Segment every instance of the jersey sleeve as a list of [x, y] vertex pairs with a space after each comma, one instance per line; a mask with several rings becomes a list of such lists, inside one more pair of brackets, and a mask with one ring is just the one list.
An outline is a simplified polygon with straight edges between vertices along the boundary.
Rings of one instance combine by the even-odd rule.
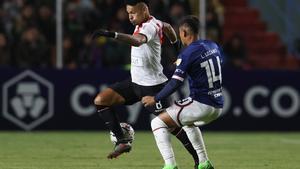
[[189, 62], [188, 57], [185, 56], [185, 54], [180, 54], [176, 62], [176, 69], [172, 77], [174, 79], [175, 79], [179, 80], [183, 82], [187, 75], [187, 71], [190, 64], [190, 60]]
[[171, 79], [167, 84], [154, 98], [156, 102], [157, 102], [166, 98], [172, 94], [174, 92], [183, 84], [183, 82], [175, 79]]
[[176, 62], [177, 67], [172, 77], [168, 83], [155, 97], [155, 101], [158, 101], [163, 99], [167, 97], [173, 93], [177, 88], [183, 84], [183, 82], [187, 75], [187, 71], [189, 66], [189, 62], [187, 56], [186, 58], [184, 54], [180, 54]]
[[156, 29], [153, 25], [149, 23], [145, 23], [145, 25], [144, 23], [139, 33], [145, 35], [147, 38], [147, 42], [148, 42], [154, 38], [156, 34]]

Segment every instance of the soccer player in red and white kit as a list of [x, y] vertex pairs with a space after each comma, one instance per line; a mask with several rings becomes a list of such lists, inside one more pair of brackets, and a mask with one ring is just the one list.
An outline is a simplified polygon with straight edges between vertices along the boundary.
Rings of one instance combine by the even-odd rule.
[[[124, 81], [113, 84], [97, 95], [94, 101], [98, 111], [108, 127], [115, 135], [118, 141], [113, 152], [108, 155], [108, 158], [115, 158], [125, 152], [129, 152], [131, 149], [131, 144], [125, 139], [117, 117], [117, 114], [112, 110], [114, 106], [123, 104], [130, 105], [140, 101], [143, 96], [150, 95], [154, 95], [163, 88], [168, 79], [163, 73], [163, 68], [161, 64], [161, 46], [163, 35], [166, 35], [173, 45], [177, 42], [177, 36], [170, 24], [163, 22], [150, 15], [148, 7], [144, 0], [126, 0], [126, 9], [129, 15], [129, 19], [132, 24], [136, 26], [133, 35], [103, 30], [94, 31], [93, 38], [101, 36], [112, 38], [126, 43], [132, 46], [131, 49], [131, 78]], [[194, 158], [196, 167], [198, 164], [198, 159], [197, 155], [185, 133], [181, 128], [177, 128], [172, 132], [185, 146]], [[169, 104], [167, 99], [162, 99], [153, 106], [148, 107], [149, 111], [156, 115], [163, 111]]]

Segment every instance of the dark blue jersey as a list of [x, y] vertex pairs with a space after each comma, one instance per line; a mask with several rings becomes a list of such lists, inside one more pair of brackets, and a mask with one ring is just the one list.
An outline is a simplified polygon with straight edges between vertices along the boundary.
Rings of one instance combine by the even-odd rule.
[[214, 42], [207, 40], [199, 40], [190, 44], [179, 56], [177, 62], [177, 67], [173, 76], [172, 75], [172, 79], [176, 79], [182, 81], [187, 77], [189, 81], [190, 97], [200, 102], [214, 107], [221, 108], [223, 107], [222, 84], [222, 75], [221, 71], [222, 57], [218, 46]]

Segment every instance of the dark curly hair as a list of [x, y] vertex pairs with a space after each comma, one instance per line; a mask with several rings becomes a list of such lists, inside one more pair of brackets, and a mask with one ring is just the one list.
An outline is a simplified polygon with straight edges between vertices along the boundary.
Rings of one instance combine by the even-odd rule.
[[196, 16], [190, 15], [188, 15], [181, 19], [180, 23], [179, 21], [179, 26], [185, 26], [189, 28], [192, 32], [192, 33], [197, 34], [199, 34], [200, 25], [200, 21], [199, 20]]

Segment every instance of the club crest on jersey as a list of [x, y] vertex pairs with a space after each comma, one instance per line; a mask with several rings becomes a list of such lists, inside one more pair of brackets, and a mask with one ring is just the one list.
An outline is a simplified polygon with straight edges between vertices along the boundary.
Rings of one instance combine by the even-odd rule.
[[183, 59], [177, 59], [176, 61], [176, 65], [179, 66], [181, 64], [182, 60]]

